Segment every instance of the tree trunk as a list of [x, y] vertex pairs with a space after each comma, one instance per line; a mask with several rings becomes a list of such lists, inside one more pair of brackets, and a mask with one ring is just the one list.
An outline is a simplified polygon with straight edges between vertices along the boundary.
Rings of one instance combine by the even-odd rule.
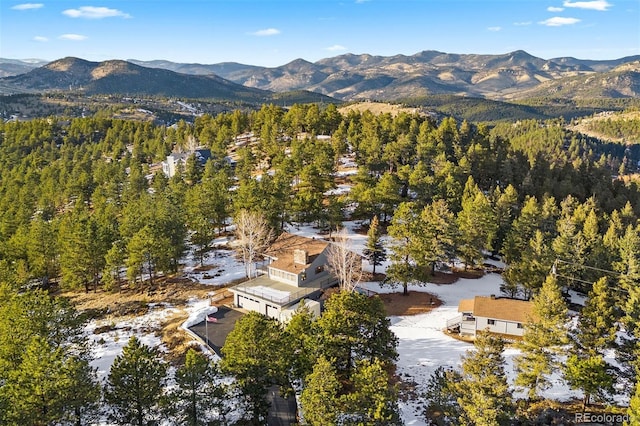
[[409, 295], [408, 288], [408, 282], [404, 282], [403, 285], [403, 294], [404, 296], [408, 296]]

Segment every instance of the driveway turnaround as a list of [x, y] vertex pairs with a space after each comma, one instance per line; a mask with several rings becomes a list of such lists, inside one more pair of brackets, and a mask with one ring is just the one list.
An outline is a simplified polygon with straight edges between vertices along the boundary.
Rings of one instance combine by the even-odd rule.
[[221, 349], [228, 335], [234, 327], [236, 322], [243, 314], [243, 313], [224, 306], [220, 306], [215, 314], [210, 314], [209, 317], [216, 320], [207, 322], [203, 321], [191, 327], [190, 330], [206, 341], [211, 348], [221, 357]]

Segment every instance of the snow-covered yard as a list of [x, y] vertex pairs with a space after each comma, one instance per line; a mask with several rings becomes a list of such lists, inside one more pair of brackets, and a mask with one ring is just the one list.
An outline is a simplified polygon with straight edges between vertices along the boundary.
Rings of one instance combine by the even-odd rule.
[[[423, 291], [436, 295], [443, 304], [429, 313], [410, 316], [394, 316], [390, 318], [392, 331], [399, 337], [397, 372], [404, 382], [415, 384], [417, 393], [423, 393], [430, 376], [439, 366], [459, 367], [463, 356], [467, 350], [474, 349], [472, 345], [455, 339], [443, 332], [447, 320], [456, 316], [459, 301], [479, 295], [501, 294], [499, 288], [503, 278], [498, 274], [490, 273], [478, 279], [461, 279], [452, 284], [438, 284], [411, 285], [409, 291]], [[179, 311], [176, 307], [164, 305], [152, 306], [147, 314], [130, 320], [118, 322], [116, 329], [96, 335], [92, 331], [105, 323], [93, 322], [86, 328], [96, 345], [94, 366], [98, 367], [100, 378], [106, 377], [111, 364], [131, 335], [136, 335], [146, 344], [163, 349], [160, 339], [156, 334], [162, 321]], [[229, 250], [218, 250], [218, 254], [209, 255], [204, 263], [209, 266], [205, 272], [198, 272], [193, 258], [185, 259], [185, 274], [200, 283], [212, 285], [212, 292], [215, 287], [244, 276], [244, 267]], [[401, 403], [402, 417], [407, 425], [426, 425], [419, 400], [413, 399]], [[580, 397], [579, 393], [572, 391], [556, 376], [553, 388], [546, 391], [545, 396], [558, 400]], [[194, 300], [181, 311], [192, 321], [201, 321], [208, 306], [208, 300]], [[361, 225], [356, 222], [344, 223], [349, 231], [349, 237], [353, 251], [361, 253], [366, 243], [367, 236], [353, 231]], [[327, 237], [312, 226], [290, 226], [287, 231], [300, 235], [318, 238]], [[504, 353], [506, 360], [506, 371], [510, 380], [514, 380], [513, 358], [519, 352], [513, 348], [507, 348]], [[380, 293], [400, 291], [386, 286], [382, 287], [376, 282], [361, 283], [363, 288]], [[371, 266], [364, 262], [364, 269], [371, 272]], [[376, 269], [383, 272], [388, 263]], [[218, 243], [222, 245], [229, 242], [222, 238]]]
[[[410, 291], [424, 291], [435, 295], [444, 303], [429, 313], [410, 316], [401, 316], [391, 317], [391, 330], [399, 337], [397, 372], [404, 382], [415, 383], [417, 393], [424, 393], [429, 378], [439, 366], [459, 368], [461, 363], [461, 356], [469, 350], [473, 349], [473, 345], [455, 339], [445, 333], [446, 321], [456, 316], [459, 301], [479, 295], [500, 294], [499, 287], [502, 281], [500, 275], [492, 273], [478, 279], [461, 279], [453, 284], [438, 285], [429, 283], [422, 286], [410, 286]], [[410, 400], [401, 404], [402, 416], [406, 425], [426, 425], [419, 400]], [[544, 393], [544, 396], [558, 400], [565, 400], [575, 397], [580, 397], [579, 393], [572, 391], [556, 376], [552, 378], [554, 385]], [[513, 359], [520, 351], [507, 347], [504, 352], [506, 363], [505, 370], [512, 383], [515, 377]], [[394, 291], [388, 287], [382, 287], [377, 283], [362, 283], [363, 287], [380, 293]]]

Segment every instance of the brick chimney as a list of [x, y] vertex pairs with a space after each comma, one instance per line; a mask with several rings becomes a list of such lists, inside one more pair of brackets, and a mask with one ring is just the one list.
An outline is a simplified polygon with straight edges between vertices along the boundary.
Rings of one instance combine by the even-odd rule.
[[293, 258], [294, 264], [305, 265], [308, 263], [308, 252], [304, 250], [300, 249], [294, 249], [293, 256]]

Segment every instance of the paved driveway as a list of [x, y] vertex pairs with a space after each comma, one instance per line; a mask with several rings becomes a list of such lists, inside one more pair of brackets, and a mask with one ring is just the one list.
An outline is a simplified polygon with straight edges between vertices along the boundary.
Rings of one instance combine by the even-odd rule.
[[211, 314], [210, 317], [216, 318], [216, 322], [210, 322], [206, 323], [203, 321], [191, 327], [190, 329], [208, 343], [211, 348], [220, 356], [221, 354], [221, 349], [228, 335], [234, 328], [236, 321], [244, 314], [240, 312], [227, 307], [221, 306], [215, 314]]
[[[226, 307], [218, 307], [218, 312], [209, 316], [216, 318], [216, 322], [206, 322], [204, 321], [193, 326], [190, 329], [208, 343], [209, 346], [221, 357], [221, 349], [225, 342], [227, 336], [233, 329], [237, 320], [244, 315], [243, 313]], [[297, 424], [296, 418], [297, 408], [295, 397], [283, 397], [279, 391], [278, 386], [273, 386], [268, 390], [267, 399], [271, 405], [268, 416], [268, 426], [286, 426]]]

